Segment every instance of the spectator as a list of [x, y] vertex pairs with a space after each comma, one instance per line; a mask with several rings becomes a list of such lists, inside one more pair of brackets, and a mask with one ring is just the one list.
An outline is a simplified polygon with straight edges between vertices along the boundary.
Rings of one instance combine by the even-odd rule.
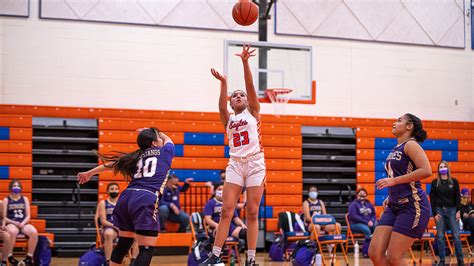
[[[318, 198], [318, 191], [316, 186], [311, 186], [308, 191], [309, 191], [309, 196], [307, 200], [303, 202], [303, 207], [302, 205], [305, 221], [308, 225], [311, 223], [311, 219], [313, 215], [327, 214], [324, 202]], [[336, 227], [333, 225], [327, 225], [322, 227], [319, 225], [315, 225], [316, 230], [318, 235], [321, 229], [323, 229], [326, 233], [330, 234], [334, 234], [336, 231]], [[335, 223], [341, 233], [341, 227], [340, 223]], [[311, 231], [313, 227], [309, 227], [309, 231]]]
[[165, 189], [163, 193], [163, 196], [159, 203], [159, 216], [161, 229], [161, 233], [166, 231], [165, 223], [169, 220], [171, 222], [180, 224], [178, 232], [185, 232], [189, 224], [189, 215], [180, 209], [180, 192], [185, 192], [189, 188], [190, 182], [194, 180], [191, 178], [187, 178], [185, 181], [184, 186], [180, 187], [178, 184], [179, 180], [177, 176], [171, 173], [168, 178], [167, 184]]
[[461, 217], [460, 208], [461, 208], [459, 184], [457, 180], [451, 176], [449, 166], [446, 161], [441, 161], [438, 166], [438, 177], [431, 182], [430, 201], [433, 215], [436, 222], [438, 251], [438, 255], [443, 266], [444, 265], [445, 259], [445, 239], [446, 225], [451, 229], [455, 247], [456, 255], [458, 263], [464, 265], [463, 261], [462, 246], [459, 233], [459, 221]]
[[19, 261], [16, 260], [13, 255], [13, 249], [15, 245], [17, 235], [21, 232], [23, 234], [28, 238], [28, 250], [25, 258], [23, 261], [24, 265], [28, 266], [33, 265], [33, 256], [38, 240], [38, 233], [35, 227], [28, 223], [31, 217], [30, 210], [30, 204], [29, 199], [21, 194], [22, 190], [22, 186], [19, 180], [13, 179], [9, 185], [9, 189], [10, 193], [9, 196], [5, 198], [3, 208], [6, 215], [2, 222], [2, 226], [10, 235], [10, 239], [7, 244], [6, 253], [8, 256], [8, 261], [10, 265], [18, 265]]
[[[101, 227], [100, 229], [103, 241], [104, 252], [105, 256], [107, 262], [109, 262], [112, 253], [114, 241], [118, 238], [118, 234], [119, 230], [113, 223], [113, 218], [112, 214], [120, 192], [119, 187], [117, 183], [112, 182], [107, 185], [107, 192], [108, 198], [100, 202], [97, 207], [98, 214]], [[135, 240], [131, 254], [131, 265], [133, 265], [135, 259], [138, 255], [138, 245]]]
[[468, 188], [463, 188], [461, 191], [461, 208], [460, 206], [461, 217], [463, 225], [463, 229], [471, 232], [470, 239], [470, 245], [474, 245], [474, 208], [470, 201], [470, 197], [469, 190]]
[[[11, 242], [10, 235], [7, 230], [0, 230], [0, 238], [3, 242], [4, 243], [2, 249], [2, 263], [0, 264], [1, 266], [5, 265], [6, 266], [7, 265], [8, 255], [8, 244]], [[4, 209], [4, 201], [0, 199], [0, 221], [2, 221], [2, 223], [5, 218]]]
[[357, 198], [352, 201], [349, 206], [349, 213], [348, 217], [350, 225], [351, 231], [364, 234], [366, 239], [370, 238], [375, 229], [376, 223], [376, 216], [375, 209], [371, 203], [367, 199], [367, 193], [366, 189], [362, 188], [356, 192]]
[[[222, 201], [223, 183], [216, 183], [214, 188], [215, 193], [214, 197], [208, 201], [204, 207], [203, 213], [206, 224], [211, 228], [212, 234], [215, 234], [216, 230], [220, 220], [222, 208]], [[237, 212], [235, 209], [232, 222], [230, 224], [229, 231], [228, 235], [240, 239], [246, 239], [247, 231], [247, 227], [238, 216]]]

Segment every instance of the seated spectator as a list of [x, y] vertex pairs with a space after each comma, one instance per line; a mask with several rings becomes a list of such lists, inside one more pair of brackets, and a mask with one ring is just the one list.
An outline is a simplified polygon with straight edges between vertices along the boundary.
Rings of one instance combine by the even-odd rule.
[[[318, 191], [316, 186], [311, 186], [308, 191], [309, 192], [309, 196], [307, 200], [303, 202], [303, 209], [304, 219], [307, 225], [311, 224], [311, 219], [313, 215], [327, 214], [324, 202], [318, 198]], [[326, 233], [331, 234], [335, 234], [337, 228], [333, 225], [327, 225], [322, 227], [319, 225], [315, 225], [316, 230], [318, 235], [321, 229], [323, 229]], [[341, 231], [341, 227], [340, 223], [336, 223], [340, 233]], [[312, 231], [312, 227], [310, 225], [307, 231]]]
[[2, 222], [2, 228], [10, 234], [10, 241], [4, 242], [4, 245], [7, 245], [6, 252], [8, 255], [8, 261], [10, 265], [18, 265], [19, 261], [16, 260], [13, 255], [13, 249], [15, 245], [18, 234], [21, 233], [28, 238], [28, 248], [26, 256], [23, 261], [24, 265], [28, 266], [33, 265], [33, 257], [38, 239], [38, 233], [35, 227], [28, 223], [31, 217], [30, 212], [30, 206], [29, 199], [21, 194], [22, 190], [22, 186], [19, 180], [13, 179], [9, 185], [10, 195], [4, 199], [3, 209], [6, 216]]
[[351, 230], [355, 233], [360, 233], [364, 234], [366, 238], [370, 238], [375, 229], [376, 223], [376, 216], [375, 209], [371, 203], [367, 199], [367, 193], [366, 189], [362, 188], [356, 192], [357, 198], [352, 201], [349, 206], [348, 217], [350, 225]]
[[165, 189], [163, 193], [163, 196], [159, 203], [159, 216], [160, 220], [161, 232], [166, 232], [166, 221], [180, 224], [178, 232], [185, 232], [189, 224], [189, 215], [180, 209], [180, 192], [185, 192], [189, 187], [190, 182], [194, 180], [191, 178], [186, 178], [184, 186], [180, 187], [178, 184], [179, 180], [177, 176], [171, 173], [168, 178], [167, 184]]
[[[0, 240], [4, 243], [2, 249], [2, 263], [0, 264], [1, 266], [5, 265], [6, 266], [7, 265], [8, 255], [8, 243], [10, 243], [11, 239], [10, 240], [10, 235], [7, 230], [2, 229], [1, 231], [0, 229]], [[2, 223], [5, 218], [4, 211], [4, 202], [1, 198], [0, 201], [0, 221], [2, 221]]]
[[[218, 224], [220, 220], [222, 208], [222, 201], [223, 183], [217, 183], [214, 188], [215, 194], [213, 198], [208, 201], [204, 207], [203, 214], [205, 218], [205, 221], [211, 230], [211, 234], [215, 234]], [[246, 239], [246, 235], [247, 227], [238, 216], [237, 211], [234, 211], [234, 216], [229, 228], [229, 233], [228, 235], [238, 239]]]
[[[118, 238], [118, 234], [119, 230], [113, 223], [112, 214], [120, 192], [118, 184], [112, 182], [107, 185], [107, 190], [108, 198], [105, 200], [103, 200], [98, 204], [97, 209], [99, 215], [99, 219], [101, 227], [101, 232], [103, 241], [103, 245], [105, 257], [107, 262], [109, 262], [112, 253], [114, 241]], [[135, 240], [131, 254], [131, 265], [133, 265], [134, 261], [138, 254], [138, 245]]]
[[464, 187], [461, 191], [461, 208], [460, 206], [461, 217], [463, 225], [463, 230], [472, 232], [471, 233], [470, 238], [470, 245], [474, 245], [474, 208], [470, 201], [469, 189]]

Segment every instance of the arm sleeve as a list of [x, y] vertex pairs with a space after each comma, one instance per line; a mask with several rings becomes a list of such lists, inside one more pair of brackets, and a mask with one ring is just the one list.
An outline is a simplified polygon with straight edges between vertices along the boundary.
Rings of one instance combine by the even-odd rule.
[[433, 217], [436, 216], [436, 205], [435, 207], [436, 201], [436, 179], [432, 181], [431, 185], [430, 196], [429, 194], [430, 199], [430, 203]]
[[180, 192], [185, 192], [189, 189], [190, 185], [190, 184], [185, 182], [183, 186], [180, 187]]

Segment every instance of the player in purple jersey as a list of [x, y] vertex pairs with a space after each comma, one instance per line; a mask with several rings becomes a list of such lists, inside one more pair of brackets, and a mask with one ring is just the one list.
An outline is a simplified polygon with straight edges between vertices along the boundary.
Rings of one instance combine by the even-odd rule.
[[[22, 191], [22, 186], [19, 180], [13, 179], [9, 184], [10, 194], [3, 200], [4, 212], [6, 215], [2, 222], [2, 228], [10, 234], [10, 240], [3, 245], [8, 245], [7, 252], [9, 265], [17, 265], [19, 262], [13, 257], [13, 251], [18, 234], [21, 233], [28, 237], [28, 250], [26, 256], [22, 263], [27, 266], [33, 265], [33, 257], [38, 239], [38, 234], [37, 230], [33, 225], [29, 223], [31, 216], [29, 199], [21, 193]], [[7, 264], [3, 261], [1, 262]]]
[[109, 156], [98, 155], [104, 162], [104, 164], [88, 171], [79, 173], [78, 180], [81, 185], [88, 182], [92, 176], [107, 170], [113, 170], [115, 174], [121, 173], [130, 182], [127, 188], [120, 195], [113, 212], [113, 224], [119, 228], [119, 240], [111, 255], [111, 265], [120, 265], [136, 238], [139, 246], [139, 253], [135, 261], [135, 265], [149, 265], [153, 256], [159, 228], [158, 211], [158, 203], [164, 189], [174, 153], [174, 144], [168, 136], [154, 128], [147, 128], [140, 131], [137, 138], [139, 149], [131, 153]]
[[373, 235], [369, 250], [369, 255], [374, 265], [405, 265], [404, 256], [416, 238], [421, 238], [430, 218], [430, 206], [427, 196], [421, 188], [420, 180], [427, 178], [432, 174], [430, 163], [424, 151], [419, 143], [424, 141], [427, 137], [427, 133], [423, 128], [421, 120], [412, 114], [404, 114], [393, 124], [392, 133], [397, 139], [398, 143], [390, 152], [385, 162], [385, 167], [388, 177], [378, 180], [376, 184], [377, 189], [388, 188], [389, 196], [384, 202], [385, 209]]

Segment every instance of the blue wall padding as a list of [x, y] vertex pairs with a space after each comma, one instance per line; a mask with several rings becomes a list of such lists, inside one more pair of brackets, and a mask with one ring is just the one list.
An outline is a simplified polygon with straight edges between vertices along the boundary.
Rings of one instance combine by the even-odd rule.
[[193, 145], [224, 145], [224, 134], [212, 133], [191, 133], [187, 132], [189, 133], [184, 133], [184, 144]]
[[220, 171], [222, 170], [198, 170], [178, 169], [174, 169], [169, 172], [178, 176], [180, 181], [184, 181], [187, 178], [193, 178], [195, 183], [196, 182], [205, 182], [209, 181], [214, 182], [219, 182], [220, 180]]

